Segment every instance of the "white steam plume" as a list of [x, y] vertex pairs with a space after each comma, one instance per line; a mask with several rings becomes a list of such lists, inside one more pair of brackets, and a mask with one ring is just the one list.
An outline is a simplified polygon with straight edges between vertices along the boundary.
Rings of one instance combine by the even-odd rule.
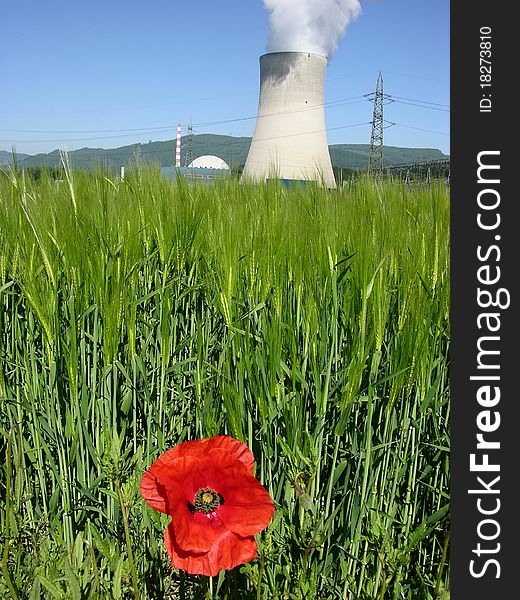
[[348, 25], [361, 13], [360, 0], [263, 0], [264, 5], [270, 14], [270, 34], [267, 52], [287, 51], [310, 52], [319, 54], [329, 57], [333, 54]]

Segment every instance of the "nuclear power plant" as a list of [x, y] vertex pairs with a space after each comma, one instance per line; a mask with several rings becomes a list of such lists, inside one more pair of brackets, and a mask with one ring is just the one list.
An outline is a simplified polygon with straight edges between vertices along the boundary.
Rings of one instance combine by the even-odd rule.
[[242, 176], [243, 180], [262, 181], [272, 178], [284, 180], [316, 181], [329, 188], [336, 187], [327, 141], [324, 112], [324, 88], [327, 58], [318, 54], [306, 52], [272, 52], [260, 56], [260, 86], [258, 112], [252, 141]]

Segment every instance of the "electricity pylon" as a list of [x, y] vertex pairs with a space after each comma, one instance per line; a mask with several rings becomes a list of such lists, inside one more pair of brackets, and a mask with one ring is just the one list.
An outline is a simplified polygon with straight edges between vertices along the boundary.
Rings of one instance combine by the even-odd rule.
[[372, 126], [370, 146], [368, 168], [369, 172], [374, 171], [383, 172], [383, 103], [384, 99], [383, 88], [383, 81], [381, 73], [379, 71], [374, 99], [374, 104]]
[[190, 117], [190, 122], [188, 126], [187, 137], [187, 146], [185, 156], [185, 167], [188, 167], [191, 163], [193, 159], [193, 130], [191, 121]]

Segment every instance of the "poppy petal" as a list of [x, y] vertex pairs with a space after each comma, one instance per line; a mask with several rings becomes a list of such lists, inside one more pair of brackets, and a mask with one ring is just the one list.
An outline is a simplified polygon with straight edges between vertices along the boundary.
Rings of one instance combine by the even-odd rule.
[[173, 460], [176, 458], [184, 456], [192, 456], [202, 458], [206, 456], [212, 449], [219, 448], [225, 451], [227, 458], [231, 460], [239, 460], [252, 474], [254, 465], [254, 457], [247, 445], [229, 436], [223, 435], [209, 438], [187, 441], [179, 444], [162, 455], [165, 460]]
[[[216, 513], [227, 529], [242, 536], [248, 536], [256, 534], [269, 525], [274, 513], [274, 505], [267, 491], [242, 463], [229, 459], [225, 451], [220, 448], [214, 448], [204, 457], [194, 463], [189, 464], [192, 489], [196, 490], [205, 487], [209, 487], [217, 491], [223, 498], [223, 503], [216, 509]], [[203, 533], [200, 527], [191, 530], [188, 526], [191, 521], [186, 520], [186, 510], [178, 512], [182, 521], [179, 525], [182, 529], [182, 533], [178, 532], [176, 520], [174, 520], [178, 542], [183, 548], [203, 549], [198, 538]], [[182, 494], [181, 489], [176, 494]]]
[[140, 491], [147, 503], [154, 509], [172, 515], [176, 505], [180, 502], [192, 501], [194, 494], [192, 473], [198, 459], [191, 457], [185, 457], [173, 459], [169, 456], [165, 458], [167, 453], [157, 459], [143, 475], [140, 487]]
[[166, 549], [174, 568], [181, 569], [191, 574], [198, 574], [208, 576], [215, 576], [223, 569], [230, 570], [241, 564], [248, 562], [257, 557], [257, 546], [253, 536], [241, 537], [236, 535], [229, 531], [222, 535], [207, 553], [198, 553], [185, 551], [179, 545], [176, 539], [173, 522], [166, 528], [164, 539]]
[[235, 468], [232, 473], [221, 486], [221, 493], [225, 499], [224, 503], [217, 508], [217, 514], [228, 529], [241, 536], [248, 536], [256, 534], [266, 528], [273, 518], [275, 507], [268, 493], [258, 480], [248, 473], [241, 471]]
[[216, 513], [205, 514], [200, 512], [192, 513], [186, 504], [179, 503], [176, 508], [172, 516], [172, 522], [176, 540], [180, 547], [189, 552], [208, 552], [218, 539], [228, 531]]

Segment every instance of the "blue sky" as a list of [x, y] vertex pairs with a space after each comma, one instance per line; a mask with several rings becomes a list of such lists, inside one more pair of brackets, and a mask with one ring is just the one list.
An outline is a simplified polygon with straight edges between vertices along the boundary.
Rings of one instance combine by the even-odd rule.
[[[195, 133], [214, 133], [238, 136], [252, 136], [258, 102], [259, 56], [265, 52], [269, 33], [269, 15], [261, 0], [244, 0], [181, 2], [174, 0], [123, 1], [115, 0], [80, 2], [73, 0], [18, 0], [5, 3], [0, 21], [0, 149], [34, 154], [60, 148], [72, 150], [84, 147], [113, 148], [133, 143], [175, 139], [177, 122], [181, 122], [184, 136], [191, 118]], [[385, 92], [395, 99], [384, 107], [385, 120], [384, 143], [391, 146], [437, 148], [449, 155], [449, 0], [362, 0], [362, 14], [349, 26], [328, 66], [325, 88], [326, 116], [329, 143], [369, 143], [373, 105], [362, 96], [375, 90], [378, 73], [382, 71]]]

